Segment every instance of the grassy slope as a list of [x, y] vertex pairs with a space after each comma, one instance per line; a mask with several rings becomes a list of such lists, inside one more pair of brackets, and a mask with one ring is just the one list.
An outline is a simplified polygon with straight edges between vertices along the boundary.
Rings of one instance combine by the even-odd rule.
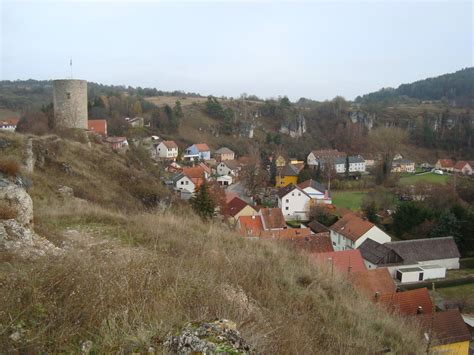
[[[127, 191], [130, 186], [114, 178], [126, 159], [97, 146], [90, 149], [85, 145], [61, 141], [61, 154], [67, 156], [80, 178], [64, 175], [52, 165], [32, 174], [36, 229], [59, 246], [67, 240], [65, 232], [73, 227], [84, 238], [89, 232], [99, 241], [83, 248], [71, 248], [62, 258], [45, 258], [35, 262], [26, 262], [0, 252], [0, 348], [8, 352], [19, 350], [34, 352], [77, 352], [82, 341], [92, 339], [96, 352], [146, 351], [150, 345], [159, 350], [165, 336], [188, 321], [228, 318], [236, 321], [244, 336], [262, 353], [372, 353], [387, 347], [398, 353], [422, 352], [416, 331], [406, 331], [413, 325], [392, 317], [357, 294], [341, 276], [331, 276], [309, 264], [304, 256], [291, 251], [276, 243], [242, 239], [222, 225], [204, 223], [183, 207], [175, 207], [179, 212], [143, 212], [134, 196]], [[56, 193], [57, 184], [74, 185], [84, 180], [91, 192], [78, 198], [62, 199]], [[14, 142], [7, 155], [21, 158], [25, 137], [0, 134], [0, 138]], [[120, 213], [107, 195], [120, 193], [122, 209]], [[13, 342], [8, 336], [20, 328], [25, 331], [21, 342]], [[117, 173], [109, 174], [110, 168], [99, 169], [100, 161], [106, 158]], [[136, 168], [143, 179], [149, 176], [147, 172]]]
[[368, 192], [362, 191], [332, 191], [333, 202], [336, 206], [350, 209], [356, 211], [360, 209], [363, 201], [367, 193]]

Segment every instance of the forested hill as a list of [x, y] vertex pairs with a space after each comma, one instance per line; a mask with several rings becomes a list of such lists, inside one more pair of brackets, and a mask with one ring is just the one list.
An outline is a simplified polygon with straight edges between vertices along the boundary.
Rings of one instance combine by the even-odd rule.
[[384, 88], [376, 92], [370, 93], [356, 98], [356, 102], [363, 103], [377, 102], [386, 103], [393, 103], [414, 100], [452, 100], [457, 106], [474, 107], [474, 67], [470, 67], [457, 71], [457, 72], [417, 81], [409, 84], [403, 84], [396, 88]]

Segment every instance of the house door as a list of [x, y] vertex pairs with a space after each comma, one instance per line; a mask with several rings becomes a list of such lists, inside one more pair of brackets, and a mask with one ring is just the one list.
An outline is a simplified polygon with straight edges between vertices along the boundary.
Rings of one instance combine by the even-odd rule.
[[419, 281], [423, 281], [424, 274], [422, 271], [419, 275]]

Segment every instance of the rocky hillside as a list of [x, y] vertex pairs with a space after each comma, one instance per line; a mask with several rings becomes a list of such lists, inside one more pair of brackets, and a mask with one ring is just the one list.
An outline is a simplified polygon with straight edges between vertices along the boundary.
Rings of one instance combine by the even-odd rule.
[[[421, 353], [423, 349], [415, 325], [388, 315], [356, 292], [346, 281], [344, 275], [332, 275], [309, 264], [306, 257], [274, 242], [247, 240], [236, 235], [228, 227], [217, 222], [204, 222], [183, 206], [175, 205], [161, 189], [158, 172], [137, 157], [139, 152], [119, 155], [94, 142], [79, 142], [53, 136], [37, 137], [0, 133], [1, 170], [0, 199], [3, 207], [0, 219], [0, 348], [7, 353], [71, 352], [100, 353], [175, 352], [187, 348], [234, 352], [279, 353], [376, 353], [390, 350], [394, 353]], [[5, 157], [19, 163], [20, 170], [5, 162]], [[40, 253], [32, 251], [30, 240], [40, 243], [34, 246]], [[148, 189], [138, 187], [145, 182]], [[147, 198], [154, 191], [154, 199]]]

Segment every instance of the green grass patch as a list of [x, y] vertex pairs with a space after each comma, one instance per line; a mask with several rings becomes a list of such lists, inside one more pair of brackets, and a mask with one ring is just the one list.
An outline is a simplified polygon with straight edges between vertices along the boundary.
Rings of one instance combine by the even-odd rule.
[[474, 305], [472, 302], [472, 295], [474, 295], [474, 283], [457, 286], [442, 288], [435, 290], [447, 301], [467, 301], [464, 307], [463, 311], [468, 312], [474, 312]]
[[355, 211], [360, 210], [363, 201], [368, 192], [365, 191], [333, 191], [332, 194], [333, 203], [338, 207], [342, 207], [350, 209]]
[[432, 173], [427, 173], [425, 174], [405, 176], [404, 176], [400, 178], [400, 184], [405, 185], [411, 185], [420, 182], [435, 184], [443, 184], [447, 183], [450, 178], [450, 176], [445, 174], [444, 175], [440, 175]]

